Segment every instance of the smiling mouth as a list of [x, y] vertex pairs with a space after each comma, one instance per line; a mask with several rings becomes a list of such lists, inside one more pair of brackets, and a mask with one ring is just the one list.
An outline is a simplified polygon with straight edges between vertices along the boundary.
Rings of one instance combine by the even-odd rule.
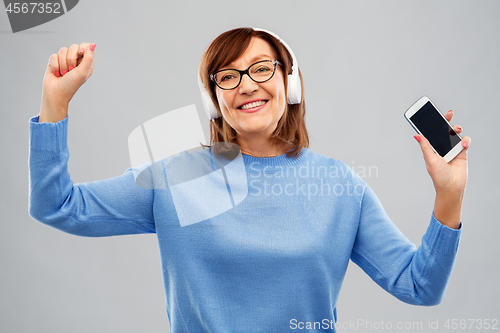
[[237, 108], [241, 110], [246, 110], [258, 107], [263, 105], [267, 103], [269, 101], [267, 100], [260, 100], [262, 101], [258, 101], [250, 103], [245, 104], [239, 107]]

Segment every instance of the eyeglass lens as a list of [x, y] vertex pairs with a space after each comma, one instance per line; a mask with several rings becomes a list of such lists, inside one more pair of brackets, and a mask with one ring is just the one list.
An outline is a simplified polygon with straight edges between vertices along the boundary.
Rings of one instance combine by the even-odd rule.
[[[264, 82], [270, 79], [274, 75], [275, 66], [272, 61], [262, 61], [264, 62], [259, 62], [252, 65], [248, 68], [248, 74], [253, 81], [260, 82]], [[240, 81], [240, 72], [230, 69], [221, 71], [215, 74], [215, 80], [218, 86], [224, 89], [233, 89], [239, 85]]]

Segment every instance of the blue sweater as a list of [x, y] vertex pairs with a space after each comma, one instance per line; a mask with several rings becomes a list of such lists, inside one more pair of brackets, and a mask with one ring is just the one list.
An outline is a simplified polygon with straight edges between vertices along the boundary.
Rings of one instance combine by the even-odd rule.
[[[207, 190], [202, 196], [194, 192], [192, 200], [179, 194], [179, 186], [174, 192], [172, 179], [164, 179], [165, 186], [138, 186], [142, 168], [129, 168], [123, 175], [106, 180], [73, 185], [68, 172], [67, 118], [57, 123], [38, 123], [38, 116], [30, 120], [30, 215], [38, 221], [72, 234], [93, 237], [156, 232], [160, 250], [168, 315], [172, 333], [191, 332], [279, 332], [317, 330], [335, 333], [336, 304], [350, 258], [380, 286], [405, 303], [433, 306], [441, 301], [453, 267], [461, 231], [448, 228], [431, 216], [430, 223], [418, 249], [393, 225], [371, 188], [344, 163], [303, 149], [299, 158], [282, 156], [263, 158], [241, 155], [244, 174], [231, 175], [231, 168], [226, 166], [227, 189], [212, 192], [218, 178], [208, 179], [209, 187], [197, 187], [199, 191]], [[216, 170], [210, 153], [208, 149], [198, 152], [181, 154], [176, 158], [186, 166], [195, 161], [205, 160]], [[167, 178], [173, 166], [171, 161], [159, 161], [160, 172], [156, 176]], [[200, 200], [210, 202], [208, 213], [195, 211]], [[188, 203], [184, 208], [174, 201]], [[230, 196], [220, 194], [227, 190]]]

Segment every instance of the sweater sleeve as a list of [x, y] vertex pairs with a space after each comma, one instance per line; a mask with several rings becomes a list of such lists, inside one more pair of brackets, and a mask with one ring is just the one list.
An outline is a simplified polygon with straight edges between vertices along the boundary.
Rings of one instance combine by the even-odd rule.
[[67, 135], [68, 117], [56, 123], [38, 123], [38, 116], [30, 118], [30, 150], [29, 159], [30, 181], [29, 214], [35, 219], [43, 223], [58, 229], [75, 235], [96, 237], [117, 235], [147, 233], [155, 233], [155, 228], [153, 214], [153, 191], [139, 187], [135, 184], [133, 169], [127, 169], [123, 175], [109, 179], [100, 181], [74, 184], [69, 175], [67, 165], [69, 158], [69, 152], [67, 144]]
[[444, 295], [454, 264], [461, 232], [461, 225], [459, 230], [452, 229], [440, 223], [432, 214], [430, 223], [418, 249], [401, 233], [388, 217], [380, 202], [370, 187], [366, 185], [362, 198], [358, 230], [350, 259], [359, 266], [381, 287], [402, 301], [410, 304], [423, 305], [436, 305], [440, 303]]

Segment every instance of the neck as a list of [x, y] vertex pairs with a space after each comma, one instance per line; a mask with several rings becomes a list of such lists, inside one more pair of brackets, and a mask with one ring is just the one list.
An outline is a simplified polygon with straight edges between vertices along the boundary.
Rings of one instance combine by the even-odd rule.
[[242, 153], [248, 155], [256, 157], [272, 157], [281, 155], [289, 151], [292, 147], [286, 144], [278, 144], [272, 143], [271, 139], [260, 136], [257, 136], [253, 138], [249, 138], [238, 136], [237, 138], [237, 142], [239, 146]]

